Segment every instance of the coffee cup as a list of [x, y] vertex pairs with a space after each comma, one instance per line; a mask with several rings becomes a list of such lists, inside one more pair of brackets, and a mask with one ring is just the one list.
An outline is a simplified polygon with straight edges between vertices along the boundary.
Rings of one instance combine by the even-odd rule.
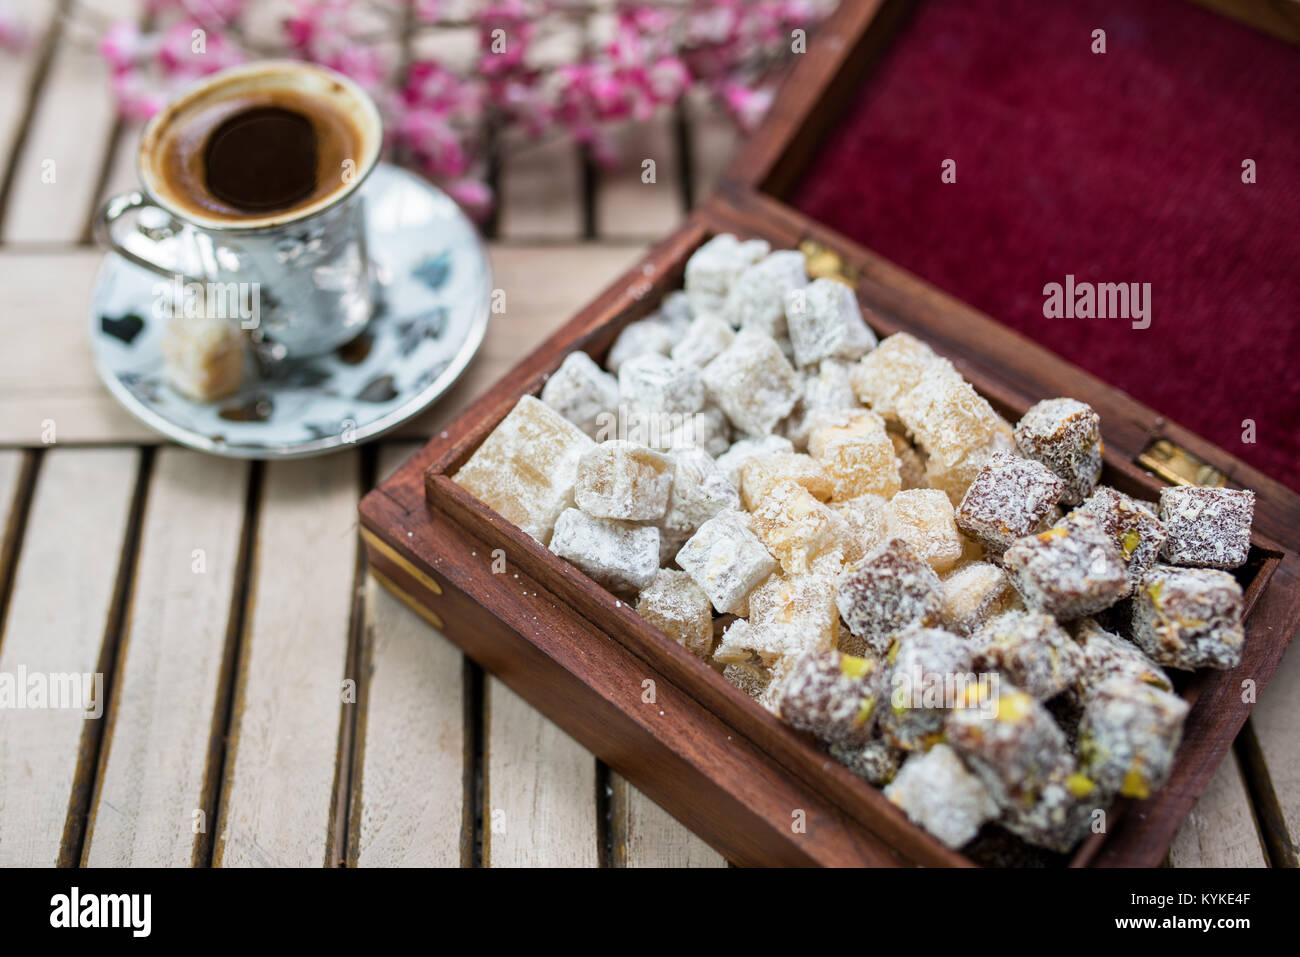
[[361, 186], [378, 160], [383, 138], [380, 116], [371, 98], [350, 79], [328, 69], [295, 61], [263, 61], [214, 73], [178, 96], [146, 125], [138, 151], [138, 171], [143, 189], [109, 199], [96, 220], [97, 236], [122, 257], [171, 281], [163, 289], [181, 290], [198, 282], [207, 304], [243, 303], [238, 319], [268, 359], [310, 357], [338, 348], [361, 332], [372, 314], [371, 272], [366, 247]]

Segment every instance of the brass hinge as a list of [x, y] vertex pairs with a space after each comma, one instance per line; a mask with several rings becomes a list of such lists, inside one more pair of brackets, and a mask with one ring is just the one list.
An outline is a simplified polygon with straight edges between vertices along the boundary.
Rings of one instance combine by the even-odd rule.
[[1189, 451], [1164, 438], [1151, 440], [1137, 458], [1137, 463], [1172, 484], [1215, 488], [1225, 486], [1228, 477], [1220, 470]]
[[855, 289], [860, 275], [858, 268], [852, 264], [846, 262], [841, 254], [829, 247], [812, 239], [804, 239], [799, 246], [799, 251], [805, 256], [807, 273], [811, 279], [829, 278], [843, 283]]

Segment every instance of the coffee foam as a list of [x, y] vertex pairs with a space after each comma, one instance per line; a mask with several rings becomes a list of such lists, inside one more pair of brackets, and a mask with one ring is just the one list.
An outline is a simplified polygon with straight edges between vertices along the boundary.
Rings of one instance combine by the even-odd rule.
[[[142, 183], [153, 200], [179, 218], [208, 229], [259, 229], [305, 218], [328, 207], [353, 191], [376, 163], [382, 142], [382, 126], [377, 110], [368, 95], [347, 78], [323, 68], [295, 61], [265, 61], [213, 74], [168, 105], [145, 128], [137, 161]], [[208, 190], [202, 165], [204, 144], [186, 136], [187, 130], [202, 141], [227, 117], [259, 105], [276, 105], [300, 112], [317, 124], [324, 124], [322, 142], [327, 145], [318, 155], [317, 188], [309, 197], [288, 209], [265, 214], [252, 214], [225, 204]], [[344, 182], [344, 161], [352, 160], [352, 175]]]

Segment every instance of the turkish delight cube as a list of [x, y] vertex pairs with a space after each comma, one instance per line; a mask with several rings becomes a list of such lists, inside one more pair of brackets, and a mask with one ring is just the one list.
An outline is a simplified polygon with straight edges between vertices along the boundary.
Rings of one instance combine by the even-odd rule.
[[750, 622], [757, 626], [775, 625], [792, 627], [804, 633], [806, 647], [830, 648], [835, 646], [839, 629], [839, 617], [835, 602], [834, 578], [812, 572], [798, 575], [776, 574], [754, 589], [749, 598]]
[[1054, 773], [1072, 763], [1065, 736], [1043, 704], [1028, 693], [1003, 680], [998, 680], [993, 694], [987, 699], [970, 706], [955, 708], [948, 717], [945, 729], [947, 741], [979, 776], [1000, 808], [1012, 808], [1034, 803]]
[[164, 376], [171, 386], [185, 395], [202, 402], [212, 402], [230, 395], [238, 390], [244, 378], [245, 354], [243, 338], [238, 324], [222, 317], [201, 315], [196, 317], [174, 316], [165, 324], [161, 346]]
[[618, 376], [621, 403], [631, 410], [652, 414], [688, 414], [700, 411], [705, 405], [705, 391], [697, 371], [682, 365], [665, 356], [654, 353], [632, 358], [622, 364]]
[[970, 486], [994, 453], [1014, 451], [1014, 439], [1010, 425], [1000, 421], [988, 442], [962, 455], [955, 463], [947, 464], [937, 458], [925, 457], [925, 484], [929, 487], [940, 489], [946, 493], [955, 507], [959, 506]]
[[1102, 447], [1098, 415], [1089, 405], [1070, 398], [1057, 398], [1042, 401], [1031, 407], [1015, 426], [1016, 447], [1020, 455], [1042, 462], [1060, 478], [1064, 485], [1061, 501], [1069, 505], [1079, 505], [1092, 493], [1099, 479], [1102, 465]]
[[605, 366], [609, 372], [617, 375], [623, 363], [632, 358], [649, 354], [668, 355], [679, 338], [674, 333], [670, 325], [657, 314], [629, 324], [622, 330], [611, 346], [606, 356]]
[[629, 420], [639, 426], [639, 429], [629, 429], [629, 437], [647, 444], [657, 449], [667, 451], [696, 447], [712, 455], [719, 454], [729, 448], [731, 443], [731, 429], [728, 421], [720, 409], [706, 401], [704, 408], [692, 413], [628, 412]]
[[965, 543], [955, 522], [953, 506], [944, 493], [933, 489], [916, 489], [897, 492], [890, 501], [886, 511], [886, 536], [907, 541], [919, 556], [938, 572], [947, 571], [962, 557]]
[[845, 748], [839, 745], [830, 745], [828, 750], [833, 758], [852, 772], [876, 787], [883, 787], [892, 781], [896, 775], [906, 753], [882, 739], [873, 739], [861, 747]]
[[741, 470], [741, 497], [746, 508], [752, 510], [758, 507], [776, 485], [784, 481], [792, 481], [804, 487], [817, 499], [824, 501], [831, 499], [833, 487], [831, 480], [820, 463], [808, 455], [800, 453], [773, 453], [752, 458], [744, 464]]
[[731, 663], [725, 665], [722, 671], [723, 677], [749, 697], [756, 700], [760, 699], [766, 692], [773, 679], [772, 671], [759, 664], [751, 663]]
[[1216, 569], [1190, 568], [1156, 565], [1145, 574], [1134, 594], [1131, 623], [1133, 639], [1152, 660], [1164, 666], [1187, 670], [1205, 667], [1220, 669], [1233, 668], [1240, 663], [1244, 638], [1242, 623], [1243, 596], [1241, 587], [1230, 573]]
[[958, 377], [926, 377], [898, 401], [897, 412], [899, 417], [918, 444], [926, 450], [930, 462], [940, 467], [952, 467], [972, 452], [988, 446], [998, 428], [999, 418], [987, 401], [968, 383]]
[[806, 651], [828, 651], [836, 647], [823, 634], [798, 627], [798, 623], [777, 622], [773, 620], [758, 622], [750, 618], [738, 618], [728, 626], [714, 653], [714, 661], [723, 664], [759, 663], [764, 667], [777, 670], [782, 662], [790, 661]]
[[574, 492], [575, 505], [591, 517], [638, 521], [644, 521], [662, 518], [667, 508], [673, 482], [673, 462], [667, 455], [630, 442], [613, 440], [598, 445], [584, 454], [580, 460]]
[[966, 690], [976, 686], [978, 678], [972, 671], [972, 649], [968, 642], [942, 629], [913, 627], [898, 634], [888, 656], [890, 665], [888, 679], [889, 706], [881, 712], [881, 725], [884, 736], [896, 746], [906, 750], [923, 750], [942, 739], [943, 726], [949, 710], [965, 699]]
[[860, 401], [868, 405], [879, 414], [887, 418], [897, 416], [899, 402], [924, 379], [946, 378], [961, 379], [951, 362], [936, 355], [929, 346], [907, 333], [896, 333], [882, 340], [877, 347], [866, 354], [853, 369], [850, 376], [851, 384]]
[[1131, 586], [1136, 586], [1144, 574], [1156, 561], [1166, 536], [1164, 526], [1146, 505], [1108, 486], [1098, 486], [1079, 509], [1094, 516], [1119, 549], [1127, 568]]
[[705, 451], [695, 447], [687, 447], [667, 453], [673, 464], [673, 480], [666, 513], [658, 524], [661, 532], [661, 562], [671, 562], [684, 543], [703, 523], [723, 510], [740, 508], [739, 494]]
[[744, 465], [753, 458], [779, 452], [793, 453], [794, 448], [790, 440], [782, 436], [770, 435], [757, 438], [743, 438], [731, 445], [716, 458], [716, 465], [738, 491], [742, 486], [741, 471]]
[[994, 552], [1002, 552], [1017, 539], [1040, 530], [1061, 495], [1063, 484], [1055, 474], [1039, 462], [1003, 452], [994, 452], [967, 490], [955, 515], [958, 528]]
[[1166, 673], [1135, 644], [1103, 628], [1094, 619], [1085, 619], [1072, 626], [1075, 640], [1083, 656], [1072, 696], [1080, 702], [1086, 701], [1100, 684], [1112, 678], [1120, 678], [1150, 685], [1165, 691], [1173, 691], [1173, 686]]
[[1049, 615], [1040, 612], [1011, 611], [995, 617], [976, 631], [970, 639], [975, 648], [975, 665], [980, 671], [997, 671], [1018, 687], [1039, 700], [1047, 700], [1075, 685], [1085, 665], [1085, 655], [1069, 634]]
[[1019, 539], [1004, 553], [1004, 567], [1028, 608], [1049, 613], [1063, 621], [1095, 614], [1127, 595], [1129, 590], [1127, 571], [1118, 549], [1091, 514], [1074, 512], [1045, 532]]
[[1178, 696], [1143, 683], [1113, 677], [1096, 688], [1087, 703], [1079, 730], [1080, 770], [1106, 791], [1144, 800], [1167, 781], [1181, 737], [1183, 724], [1189, 705]]
[[815, 424], [822, 424], [817, 414], [824, 411], [842, 413], [860, 408], [849, 382], [850, 363], [836, 359], [827, 359], [820, 362], [816, 368], [803, 377], [801, 396], [789, 418], [781, 425], [785, 436], [802, 451], [807, 445], [810, 431]]
[[981, 780], [967, 768], [951, 747], [938, 743], [926, 753], [909, 755], [893, 780], [884, 790], [885, 796], [904, 811], [913, 822], [924, 828], [950, 848], [957, 849], [971, 841], [984, 823], [997, 817], [998, 809]]
[[732, 284], [728, 296], [725, 314], [732, 326], [759, 331], [773, 338], [779, 338], [787, 334], [785, 310], [786, 295], [793, 290], [804, 287], [807, 283], [805, 260], [800, 252], [793, 250], [779, 250], [769, 254], [743, 271]]
[[1221, 488], [1169, 487], [1161, 491], [1159, 509], [1167, 534], [1163, 547], [1163, 555], [1172, 565], [1191, 565], [1227, 569], [1241, 566], [1248, 556], [1255, 497], [1253, 491]]
[[596, 445], [591, 438], [551, 408], [532, 396], [524, 396], [453, 477], [454, 481], [504, 517], [543, 544], [549, 543], [557, 517], [572, 504], [579, 462], [584, 454]]
[[914, 625], [931, 627], [940, 623], [942, 586], [934, 571], [907, 542], [897, 538], [885, 540], [838, 580], [836, 602], [844, 622], [852, 634], [863, 641], [874, 654], [885, 655], [896, 634]]
[[745, 270], [768, 254], [770, 247], [764, 240], [740, 241], [735, 235], [723, 233], [715, 236], [700, 246], [687, 260], [684, 276], [684, 289], [693, 313], [697, 315], [708, 313], [724, 315], [731, 287]]
[[1019, 600], [1003, 570], [990, 562], [972, 561], [956, 567], [942, 578], [942, 622], [947, 629], [959, 635], [970, 635], [992, 618], [1007, 610]]
[[541, 392], [541, 400], [594, 439], [600, 429], [617, 415], [619, 400], [618, 381], [614, 376], [604, 371], [584, 352], [576, 351], [569, 354], [554, 374], [550, 376]]
[[876, 346], [876, 337], [865, 321], [855, 293], [845, 284], [829, 278], [818, 278], [803, 287], [789, 290], [785, 298], [785, 310], [796, 364], [806, 367], [828, 358], [856, 360]]
[[708, 392], [738, 430], [749, 435], [759, 436], [771, 433], [776, 425], [791, 412], [799, 395], [800, 385], [798, 377], [774, 340], [751, 330], [742, 330], [728, 347], [704, 367], [701, 374]]
[[748, 526], [748, 516], [739, 511], [723, 510], [703, 524], [677, 554], [676, 561], [709, 596], [717, 612], [743, 615], [747, 613], [749, 593], [777, 569], [777, 564]]
[[847, 528], [842, 544], [845, 564], [855, 564], [873, 550], [885, 538], [885, 521], [887, 501], [883, 496], [868, 494], [833, 503], [829, 506], [845, 520]]
[[823, 741], [849, 748], [865, 745], [872, 737], [878, 703], [881, 669], [877, 660], [844, 655], [836, 651], [806, 652], [793, 662], [776, 695], [776, 711], [782, 719], [796, 729], [810, 732]]
[[714, 638], [711, 602], [708, 597], [685, 572], [669, 569], [661, 569], [647, 588], [641, 590], [636, 608], [639, 615], [663, 631], [671, 638], [698, 656], [706, 659], [711, 655]]
[[926, 475], [926, 456], [909, 441], [906, 436], [891, 430], [889, 434], [899, 465], [900, 484], [902, 489], [912, 489], [930, 487]]
[[888, 498], [900, 490], [899, 463], [882, 419], [872, 411], [861, 409], [840, 415], [838, 420], [811, 429], [808, 441], [809, 453], [821, 463], [832, 482], [832, 500], [841, 501], [867, 494], [876, 494]]
[[683, 334], [694, 317], [694, 312], [690, 304], [689, 299], [684, 290], [676, 290], [666, 294], [653, 315], [669, 327], [676, 337]]
[[1105, 792], [1094, 782], [1071, 765], [1064, 765], [1053, 773], [1042, 786], [1035, 801], [1027, 805], [1014, 805], [1005, 809], [1001, 819], [1003, 826], [1028, 843], [1064, 854], [1090, 833], [1094, 820], [1104, 820], [1097, 812], [1104, 812], [1113, 795]]
[[782, 481], [774, 487], [751, 514], [750, 527], [788, 574], [807, 573], [813, 559], [840, 545], [848, 530], [847, 524], [840, 515], [815, 498], [803, 486], [791, 481]]
[[590, 516], [575, 508], [570, 508], [562, 512], [556, 521], [550, 545], [551, 551], [575, 565], [596, 581], [611, 591], [622, 593], [634, 592], [651, 584], [659, 570], [659, 533], [657, 528]]
[[735, 337], [735, 333], [730, 325], [719, 317], [706, 313], [696, 318], [687, 329], [683, 338], [675, 344], [670, 354], [673, 360], [683, 366], [696, 369], [702, 368], [729, 346]]

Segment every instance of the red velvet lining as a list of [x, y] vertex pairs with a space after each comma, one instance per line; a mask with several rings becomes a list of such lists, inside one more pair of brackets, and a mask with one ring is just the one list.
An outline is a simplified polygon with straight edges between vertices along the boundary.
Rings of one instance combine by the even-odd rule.
[[[1287, 484], [1300, 490], [1300, 336], [1300, 50], [1181, 0], [920, 0], [914, 14], [871, 75], [791, 198], [796, 207], [1020, 331]], [[1137, 331], [1124, 318], [1044, 318], [1044, 284], [1065, 282], [1068, 273], [1078, 282], [1151, 283], [1151, 328]], [[941, 183], [941, 163], [956, 160], [956, 183]], [[1091, 53], [1094, 29], [1106, 30], [1106, 53]], [[1242, 183], [1242, 162], [1256, 162], [1257, 183]], [[1245, 419], [1256, 422], [1256, 443], [1243, 442]]]

